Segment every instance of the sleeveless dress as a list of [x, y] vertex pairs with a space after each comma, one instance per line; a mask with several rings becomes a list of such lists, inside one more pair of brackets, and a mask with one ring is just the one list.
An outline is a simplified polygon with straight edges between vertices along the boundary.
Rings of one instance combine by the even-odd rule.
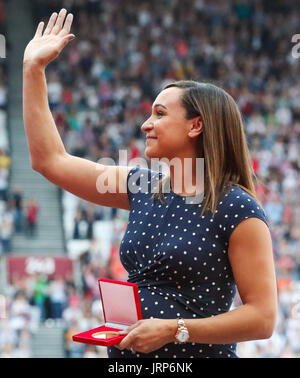
[[[268, 222], [261, 207], [248, 193], [237, 186], [229, 184], [219, 200], [216, 214], [212, 219], [211, 212], [206, 212], [201, 216], [202, 204], [190, 198], [188, 204], [185, 197], [174, 193], [171, 187], [169, 193], [165, 193], [165, 200], [163, 204], [158, 200], [152, 198], [151, 189], [157, 187], [158, 181], [161, 177], [161, 173], [140, 167], [133, 167], [128, 174], [127, 185], [130, 208], [128, 224], [120, 245], [120, 259], [128, 274], [128, 282], [137, 283], [143, 319], [152, 318], [172, 319], [180, 317], [185, 319], [204, 318], [228, 312], [236, 292], [236, 287], [228, 256], [229, 237], [237, 225], [243, 220], [253, 217], [261, 219], [269, 227]], [[165, 345], [156, 351], [145, 354], [137, 352], [133, 354], [129, 349], [121, 351], [113, 346], [107, 348], [108, 358], [207, 358], [212, 357], [225, 358], [236, 357], [236, 344], [211, 344], [189, 343], [181, 344], [173, 342]], [[148, 190], [142, 190], [146, 184]]]

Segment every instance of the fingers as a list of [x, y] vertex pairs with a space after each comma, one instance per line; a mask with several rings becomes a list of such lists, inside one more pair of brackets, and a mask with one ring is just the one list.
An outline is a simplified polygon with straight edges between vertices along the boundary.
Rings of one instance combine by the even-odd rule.
[[46, 28], [43, 35], [48, 35], [50, 34], [52, 30], [54, 25], [57, 18], [57, 13], [53, 13], [50, 18], [49, 20]]
[[62, 34], [66, 34], [70, 33], [72, 23], [73, 19], [73, 15], [70, 13], [69, 13], [66, 18], [65, 21], [63, 29], [60, 31], [64, 33]]
[[57, 34], [61, 31], [64, 20], [67, 13], [66, 9], [62, 8], [64, 9], [61, 9], [56, 20], [56, 22], [52, 30], [52, 34]]
[[135, 340], [136, 336], [136, 331], [134, 331], [138, 326], [140, 324], [136, 323], [134, 324], [126, 329], [127, 330], [121, 331], [119, 333], [120, 335], [125, 334], [127, 333], [127, 337], [126, 335], [123, 340], [118, 344], [118, 349], [122, 350], [131, 347]]
[[127, 334], [133, 330], [133, 329], [137, 328], [140, 324], [140, 322], [139, 321], [131, 325], [125, 329], [118, 332], [121, 335]]
[[42, 32], [44, 25], [43, 21], [39, 24], [36, 32], [35, 37], [40, 37], [43, 35], [56, 34], [61, 33], [61, 35], [67, 38], [67, 40], [63, 42], [67, 43], [72, 39], [74, 38], [74, 35], [69, 35], [71, 27], [73, 20], [73, 16], [70, 12], [66, 17], [67, 12], [66, 9], [61, 9], [58, 15], [55, 11], [51, 16], [44, 32], [43, 34]]
[[118, 345], [118, 349], [120, 350], [127, 349], [133, 344], [134, 340], [134, 334], [132, 333], [128, 334]]
[[121, 331], [119, 331], [119, 335], [122, 335], [127, 334], [136, 328], [140, 325], [140, 322], [137, 322], [133, 324], [125, 329]]
[[73, 34], [69, 34], [65, 36], [64, 36], [62, 40], [60, 42], [59, 47], [61, 51], [71, 40], [75, 38], [75, 35]]
[[37, 29], [36, 30], [36, 34], [35, 32], [34, 38], [37, 38], [42, 36], [43, 28], [44, 26], [44, 22], [40, 22], [38, 25]]

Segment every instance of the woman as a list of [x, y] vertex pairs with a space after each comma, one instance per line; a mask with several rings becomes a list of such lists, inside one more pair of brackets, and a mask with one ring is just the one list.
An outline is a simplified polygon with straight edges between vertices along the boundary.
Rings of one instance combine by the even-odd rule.
[[[218, 87], [189, 81], [175, 83], [163, 89], [155, 100], [150, 118], [141, 126], [147, 137], [145, 154], [150, 159], [165, 157], [169, 161], [175, 158], [182, 163], [183, 170], [179, 172], [170, 164], [170, 175], [163, 177], [160, 173], [138, 167], [106, 166], [69, 155], [65, 150], [48, 107], [45, 68], [74, 36], [70, 31], [73, 16], [62, 9], [59, 14], [53, 13], [45, 30], [43, 23], [39, 24], [34, 38], [27, 46], [24, 56], [24, 119], [32, 167], [53, 183], [84, 199], [100, 205], [130, 210], [129, 223], [120, 247], [120, 257], [129, 274], [129, 281], [138, 283], [143, 319], [124, 331], [126, 335], [119, 345], [107, 348], [109, 357], [236, 357], [236, 343], [242, 341], [269, 338], [273, 332], [276, 315], [276, 287], [270, 234], [264, 212], [257, 201], [251, 175], [246, 142], [239, 110], [231, 97]], [[109, 187], [114, 180], [108, 182], [106, 194], [99, 190], [99, 174], [116, 178], [116, 191]], [[204, 157], [205, 167], [203, 186], [195, 187], [197, 176], [196, 161]], [[235, 292], [237, 286], [243, 305], [229, 312]], [[184, 168], [185, 159], [191, 159], [194, 163], [191, 170]], [[181, 179], [189, 184], [183, 190], [178, 183]], [[197, 201], [199, 192], [205, 194], [202, 204]], [[152, 193], [153, 183], [160, 189], [158, 193]], [[166, 182], [170, 184], [169, 194], [164, 191]], [[146, 181], [147, 190], [141, 190]]]

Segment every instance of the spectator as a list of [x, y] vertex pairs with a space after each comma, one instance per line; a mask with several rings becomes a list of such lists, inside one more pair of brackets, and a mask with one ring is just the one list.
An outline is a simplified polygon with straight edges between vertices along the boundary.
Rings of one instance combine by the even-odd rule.
[[7, 201], [8, 185], [8, 175], [9, 173], [7, 169], [0, 166], [0, 200], [5, 201]]
[[13, 223], [13, 213], [11, 209], [9, 208], [9, 204], [5, 202], [3, 210], [0, 213], [0, 238], [2, 246], [2, 249], [3, 253], [7, 253], [11, 251], [11, 240], [14, 228]]
[[47, 277], [43, 275], [39, 275], [34, 285], [33, 300], [34, 305], [36, 305], [40, 310], [40, 318], [43, 322], [46, 318], [46, 309], [45, 304], [46, 298], [48, 295], [48, 281]]
[[4, 149], [0, 148], [0, 167], [4, 169], [9, 170], [10, 166], [10, 158], [7, 153], [6, 153]]
[[35, 236], [36, 231], [37, 223], [38, 216], [39, 206], [35, 198], [31, 197], [28, 202], [26, 212], [27, 210], [26, 219], [27, 225], [26, 223], [27, 230], [27, 234], [32, 237]]
[[59, 279], [51, 280], [49, 287], [49, 292], [52, 310], [52, 318], [55, 319], [61, 319], [63, 310], [66, 304], [67, 299], [64, 286], [63, 280], [61, 278]]
[[13, 189], [12, 193], [11, 195], [14, 207], [14, 227], [16, 232], [19, 233], [23, 230], [23, 193], [21, 187], [17, 184]]

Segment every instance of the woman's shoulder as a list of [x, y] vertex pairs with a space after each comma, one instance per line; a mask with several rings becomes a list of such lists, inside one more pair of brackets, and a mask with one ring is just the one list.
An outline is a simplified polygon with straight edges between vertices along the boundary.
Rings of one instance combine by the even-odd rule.
[[154, 179], [158, 180], [162, 177], [163, 177], [161, 172], [149, 169], [148, 167], [140, 166], [133, 166], [130, 170], [128, 174], [128, 178], [131, 178], [131, 181], [137, 180], [138, 181], [149, 179], [153, 180]]
[[128, 174], [127, 181], [127, 186], [128, 194], [133, 193], [140, 193], [149, 194], [154, 191], [158, 184], [160, 178], [162, 178], [162, 173], [157, 171], [152, 170], [147, 167], [139, 166], [135, 166], [131, 168]]
[[141, 165], [143, 166], [135, 165], [137, 166], [132, 166], [129, 172], [130, 175], [136, 174], [150, 176], [156, 175], [160, 175], [161, 177], [161, 172], [151, 169], [146, 166]]
[[225, 189], [218, 202], [216, 213], [218, 222], [220, 223], [222, 230], [226, 232], [228, 237], [238, 224], [242, 221], [249, 218], [256, 218], [261, 219], [269, 228], [269, 222], [264, 210], [255, 198], [244, 189], [239, 186], [232, 184], [228, 184]]
[[264, 211], [259, 203], [253, 196], [240, 186], [233, 184], [227, 184], [224, 189], [224, 190], [219, 199], [219, 204], [220, 209], [228, 210], [245, 209], [252, 211]]

